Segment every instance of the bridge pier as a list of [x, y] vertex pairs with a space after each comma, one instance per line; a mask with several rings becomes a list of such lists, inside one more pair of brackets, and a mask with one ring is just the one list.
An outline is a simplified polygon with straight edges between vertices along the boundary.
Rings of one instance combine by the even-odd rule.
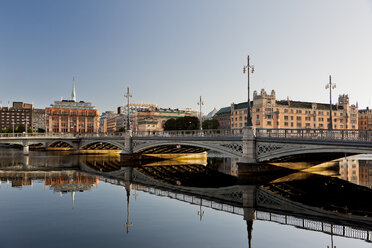
[[133, 131], [129, 130], [125, 132], [124, 139], [124, 148], [120, 154], [122, 158], [126, 159], [124, 160], [129, 160], [133, 159], [133, 137], [132, 132]]
[[23, 154], [25, 155], [29, 155], [29, 146], [28, 145], [24, 145], [23, 148]]
[[255, 220], [256, 218], [256, 212], [255, 210], [256, 204], [257, 186], [255, 185], [245, 185], [240, 187], [242, 187], [242, 192], [244, 216], [244, 220]]
[[256, 154], [256, 143], [255, 130], [254, 126], [244, 127], [243, 132], [242, 145], [243, 153], [242, 157], [239, 162], [244, 163], [257, 163]]
[[244, 220], [246, 221], [248, 237], [248, 247], [250, 248], [251, 246], [253, 227], [253, 223], [255, 219], [256, 221], [256, 209], [255, 211], [256, 206], [257, 186], [255, 185], [243, 185], [245, 186], [241, 186], [242, 190], [243, 206], [244, 216]]

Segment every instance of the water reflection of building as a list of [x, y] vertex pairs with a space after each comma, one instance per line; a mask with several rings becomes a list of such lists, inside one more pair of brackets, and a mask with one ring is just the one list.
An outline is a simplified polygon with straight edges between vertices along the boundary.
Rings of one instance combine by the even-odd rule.
[[339, 163], [340, 167], [340, 175], [342, 179], [346, 180], [359, 185], [366, 186], [370, 188], [372, 188], [372, 157], [368, 156], [358, 156], [354, 157], [342, 159]]
[[0, 171], [0, 180], [3, 181], [10, 182], [13, 187], [18, 187], [29, 186], [33, 184], [33, 181], [38, 181], [42, 180], [45, 181], [45, 186], [50, 186], [54, 191], [63, 193], [65, 192], [90, 190], [92, 186], [99, 184], [99, 178], [95, 176], [84, 173], [73, 171], [49, 172], [35, 171], [37, 172], [11, 171]]

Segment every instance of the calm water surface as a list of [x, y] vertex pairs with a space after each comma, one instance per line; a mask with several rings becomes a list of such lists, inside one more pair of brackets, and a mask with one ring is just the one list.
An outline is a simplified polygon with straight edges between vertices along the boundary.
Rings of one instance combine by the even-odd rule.
[[327, 165], [296, 170], [289, 169], [292, 165], [287, 164], [282, 167], [261, 166], [256, 168], [240, 168], [234, 159], [221, 158], [198, 161], [153, 163], [145, 165], [130, 166], [122, 163], [119, 157], [95, 156], [83, 156], [34, 152], [25, 158], [18, 150], [2, 149], [0, 153], [0, 247], [187, 247], [332, 247], [372, 247], [370, 242], [372, 233], [371, 181], [372, 168], [366, 157], [362, 160], [350, 159]]

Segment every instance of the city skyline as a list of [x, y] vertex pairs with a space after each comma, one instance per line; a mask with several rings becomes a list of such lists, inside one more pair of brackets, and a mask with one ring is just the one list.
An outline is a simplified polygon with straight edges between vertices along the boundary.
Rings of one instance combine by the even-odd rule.
[[247, 101], [246, 76], [241, 72], [247, 55], [251, 55], [251, 61], [256, 67], [251, 79], [251, 90], [276, 90], [278, 99], [287, 99], [328, 103], [328, 92], [324, 89], [330, 74], [337, 85], [333, 95], [333, 103], [339, 94], [349, 94], [351, 102], [358, 102], [360, 110], [370, 105], [369, 87], [372, 77], [368, 72], [372, 64], [371, 49], [372, 1], [355, 1], [314, 1], [307, 3], [265, 1], [259, 3], [251, 1], [198, 1], [176, 2], [170, 1], [146, 2], [112, 1], [104, 3], [97, 1], [66, 1], [62, 3], [42, 1], [4, 1], [0, 10], [0, 29], [3, 35], [0, 41], [0, 82], [3, 87], [0, 98], [4, 107], [8, 102], [19, 101], [34, 103], [35, 107], [46, 107], [60, 98], [70, 99], [72, 77], [76, 77], [77, 100], [90, 101], [101, 113], [125, 104], [124, 94], [126, 87], [130, 87], [133, 94], [132, 103], [152, 103], [165, 107], [197, 109], [198, 98], [201, 94], [205, 103], [203, 110], [206, 114], [215, 107], [219, 109], [233, 102], [237, 103]]

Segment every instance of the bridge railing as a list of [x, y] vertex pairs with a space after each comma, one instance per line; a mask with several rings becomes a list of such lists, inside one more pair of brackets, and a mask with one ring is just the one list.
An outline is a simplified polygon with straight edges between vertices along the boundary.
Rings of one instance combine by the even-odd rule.
[[326, 140], [338, 140], [359, 141], [366, 141], [372, 142], [372, 130], [338, 130], [316, 129], [276, 129], [260, 128], [256, 128], [256, 137], [286, 138], [287, 139], [293, 138], [294, 139], [303, 139]]
[[37, 137], [44, 138], [71, 138], [75, 137], [75, 135], [71, 133], [13, 133], [0, 133], [0, 139], [3, 138], [27, 138], [32, 137], [39, 138]]
[[133, 136], [140, 137], [205, 137], [217, 137], [224, 136], [228, 137], [235, 136], [242, 136], [243, 134], [243, 129], [226, 130], [214, 129], [212, 130], [188, 130], [166, 131], [137, 131], [133, 132]]

